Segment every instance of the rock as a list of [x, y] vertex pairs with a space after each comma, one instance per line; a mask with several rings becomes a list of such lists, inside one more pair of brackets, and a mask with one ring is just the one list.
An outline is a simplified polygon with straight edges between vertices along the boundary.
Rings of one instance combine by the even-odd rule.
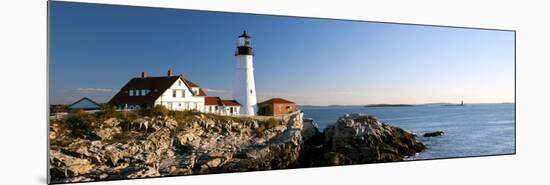
[[97, 177], [101, 180], [106, 179], [108, 176], [108, 174], [104, 173], [102, 174], [101, 174]]
[[445, 133], [442, 131], [437, 131], [433, 132], [428, 132], [423, 135], [423, 137], [434, 137], [441, 136]]
[[314, 123], [313, 119], [304, 119], [303, 122], [303, 126], [302, 135], [305, 141], [306, 140], [307, 140], [319, 134], [320, 134], [318, 125], [315, 123]]
[[155, 177], [160, 176], [160, 174], [156, 168], [154, 167], [146, 167], [148, 168], [137, 170], [139, 171], [133, 172], [127, 175], [127, 178], [134, 179], [134, 178], [138, 178]]
[[120, 120], [116, 118], [110, 118], [106, 119], [103, 123], [103, 126], [106, 127], [110, 127], [110, 128], [118, 126], [120, 124]]
[[209, 168], [213, 168], [217, 167], [222, 163], [222, 159], [220, 158], [215, 158], [211, 160], [209, 160], [209, 161], [205, 163]]
[[325, 143], [327, 147], [320, 162], [326, 165], [358, 164], [379, 162], [398, 161], [402, 160], [406, 156], [412, 156], [426, 148], [422, 143], [416, 142], [416, 138], [413, 134], [402, 129], [381, 123], [374, 117], [363, 114], [347, 114], [337, 120], [336, 124], [326, 128], [324, 132]]
[[109, 128], [103, 128], [95, 131], [94, 133], [102, 140], [109, 140], [113, 138], [116, 134], [120, 134], [121, 132], [121, 128], [119, 127], [113, 127]]
[[[212, 117], [207, 114], [194, 114], [191, 119], [178, 123], [176, 119], [168, 116], [142, 117], [129, 121], [116, 118], [106, 119], [100, 128], [91, 131], [97, 138], [79, 139], [83, 137], [70, 135], [65, 132], [59, 132], [59, 128], [50, 128], [56, 132], [50, 136], [58, 140], [51, 146], [57, 150], [51, 150], [50, 155], [52, 182], [76, 182], [111, 179], [141, 178], [174, 175], [182, 175], [261, 170], [348, 164], [353, 164], [402, 160], [404, 156], [413, 155], [426, 147], [416, 141], [414, 135], [399, 128], [380, 123], [372, 116], [353, 114], [343, 116], [333, 125], [320, 132], [313, 120], [303, 119], [303, 112], [286, 117], [281, 124], [263, 131], [260, 138], [256, 132], [260, 124], [258, 120], [244, 118]], [[128, 134], [123, 137], [114, 136], [121, 133]]]
[[50, 159], [52, 179], [60, 179], [77, 176], [83, 174], [89, 173], [92, 169], [94, 167], [89, 160], [77, 158], [72, 156], [66, 155], [57, 150], [50, 150]]

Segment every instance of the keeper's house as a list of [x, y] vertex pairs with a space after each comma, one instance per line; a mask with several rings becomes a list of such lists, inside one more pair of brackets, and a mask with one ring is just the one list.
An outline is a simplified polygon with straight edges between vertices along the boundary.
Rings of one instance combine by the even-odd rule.
[[[167, 76], [155, 77], [149, 77], [146, 72], [142, 72], [141, 77], [133, 78], [125, 85], [121, 89], [121, 90], [108, 102], [119, 110], [136, 110], [146, 108], [151, 108], [157, 105], [161, 105], [164, 106], [170, 110], [178, 111], [189, 110], [196, 110], [202, 112], [209, 112], [227, 115], [238, 115], [240, 104], [233, 100], [220, 100], [221, 104], [216, 104], [212, 110], [210, 101], [207, 109], [205, 104], [206, 94], [201, 87], [185, 78], [183, 75], [173, 75], [172, 71], [168, 70]], [[231, 103], [224, 103], [225, 102], [233, 102]], [[227, 110], [225, 112], [221, 110]]]

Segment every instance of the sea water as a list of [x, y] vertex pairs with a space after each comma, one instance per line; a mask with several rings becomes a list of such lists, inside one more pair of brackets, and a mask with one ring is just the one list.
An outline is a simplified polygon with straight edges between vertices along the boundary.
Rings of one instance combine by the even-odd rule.
[[[430, 159], [460, 157], [511, 154], [515, 153], [515, 113], [514, 104], [508, 103], [500, 104], [468, 104], [464, 106], [422, 105], [407, 107], [379, 107], [345, 106], [302, 107], [305, 118], [312, 118], [319, 126], [321, 130], [327, 126], [336, 122], [339, 117], [347, 113], [365, 113], [377, 117], [381, 122], [396, 126], [417, 134], [417, 140], [423, 143], [427, 146], [427, 150], [407, 160], [422, 159]], [[423, 137], [424, 132], [445, 131], [445, 135], [438, 137]]]

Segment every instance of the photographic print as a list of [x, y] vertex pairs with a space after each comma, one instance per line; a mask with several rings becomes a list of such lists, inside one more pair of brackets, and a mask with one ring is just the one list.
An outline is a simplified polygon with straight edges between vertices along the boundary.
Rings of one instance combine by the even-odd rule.
[[515, 154], [515, 31], [490, 29], [267, 15], [49, 1], [48, 55], [49, 148], [48, 157], [50, 184], [192, 175], [348, 165]]

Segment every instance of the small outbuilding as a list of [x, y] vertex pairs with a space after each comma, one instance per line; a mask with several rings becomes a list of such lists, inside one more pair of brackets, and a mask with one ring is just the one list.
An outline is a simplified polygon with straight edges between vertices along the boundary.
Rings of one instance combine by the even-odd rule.
[[262, 102], [258, 103], [258, 115], [267, 116], [276, 116], [288, 114], [293, 112], [296, 111], [296, 103], [293, 102], [282, 98], [273, 98]]
[[217, 97], [212, 97], [208, 96], [206, 97], [205, 98], [205, 108], [204, 112], [209, 113], [211, 113], [223, 115], [239, 115], [239, 112], [241, 104], [234, 100], [222, 100], [221, 98]]
[[90, 111], [96, 110], [100, 110], [101, 109], [101, 105], [90, 99], [86, 97], [85, 97], [81, 99], [68, 106], [68, 109], [80, 109]]

